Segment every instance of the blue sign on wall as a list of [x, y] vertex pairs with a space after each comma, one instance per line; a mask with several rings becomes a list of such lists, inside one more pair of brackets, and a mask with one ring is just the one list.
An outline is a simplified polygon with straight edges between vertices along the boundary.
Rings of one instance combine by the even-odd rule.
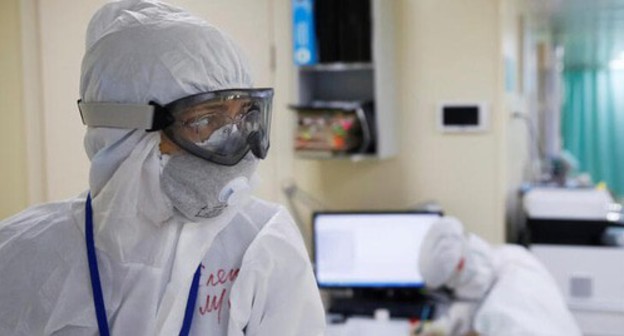
[[314, 0], [292, 0], [293, 16], [293, 23], [294, 61], [297, 66], [307, 65], [312, 65], [317, 63], [316, 42], [314, 20]]

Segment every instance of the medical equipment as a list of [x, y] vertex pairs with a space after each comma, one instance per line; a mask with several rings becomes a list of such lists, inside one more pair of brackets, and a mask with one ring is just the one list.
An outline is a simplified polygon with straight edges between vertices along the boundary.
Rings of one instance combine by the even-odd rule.
[[523, 197], [523, 205], [526, 215], [531, 244], [556, 244], [579, 245], [602, 245], [601, 241], [606, 228], [617, 224], [621, 217], [613, 206], [613, 198], [605, 190], [590, 188], [572, 188], [534, 187], [526, 192]]
[[531, 250], [553, 276], [565, 299], [567, 305], [584, 334], [593, 335], [621, 335], [624, 328], [624, 264], [624, 249], [617, 246], [619, 229], [621, 228], [621, 207], [615, 204], [607, 191], [601, 189], [579, 188], [543, 188], [531, 188], [524, 196], [523, 202], [531, 238]]
[[615, 247], [597, 246], [557, 245], [535, 244], [530, 249], [551, 273], [563, 294], [567, 304], [571, 312], [584, 334], [589, 335], [621, 335], [624, 328], [624, 249]]

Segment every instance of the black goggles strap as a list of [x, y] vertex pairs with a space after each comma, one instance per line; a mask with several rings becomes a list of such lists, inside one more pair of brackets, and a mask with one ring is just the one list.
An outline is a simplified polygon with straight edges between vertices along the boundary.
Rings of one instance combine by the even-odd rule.
[[147, 128], [147, 132], [159, 131], [169, 126], [174, 123], [175, 119], [167, 109], [155, 102], [151, 102], [148, 104], [154, 107], [152, 128], [148, 129]]

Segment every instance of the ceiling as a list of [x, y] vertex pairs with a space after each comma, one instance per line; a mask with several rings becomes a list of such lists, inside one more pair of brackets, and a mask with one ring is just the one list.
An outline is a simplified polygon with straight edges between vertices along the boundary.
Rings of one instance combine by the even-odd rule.
[[608, 65], [609, 61], [618, 56], [624, 52], [624, 0], [534, 0], [533, 4], [536, 10], [548, 18], [556, 42], [564, 47], [564, 66], [568, 68], [581, 67], [603, 67]]

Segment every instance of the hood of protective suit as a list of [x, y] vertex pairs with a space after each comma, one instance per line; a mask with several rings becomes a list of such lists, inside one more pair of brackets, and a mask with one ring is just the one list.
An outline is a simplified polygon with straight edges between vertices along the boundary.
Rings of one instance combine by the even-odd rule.
[[[147, 104], [152, 101], [162, 104], [193, 94], [222, 89], [251, 87], [252, 83], [247, 64], [237, 46], [218, 29], [175, 7], [154, 1], [127, 0], [109, 3], [96, 13], [89, 24], [86, 39], [86, 52], [83, 59], [80, 89], [80, 96], [84, 102], [106, 102]], [[85, 147], [92, 164], [90, 175], [91, 193], [95, 198], [110, 180], [123, 161], [127, 159], [134, 148], [159, 142], [159, 133], [147, 133], [141, 130], [97, 129], [89, 128], [85, 138]], [[155, 166], [146, 161], [144, 166]]]
[[[86, 40], [86, 52], [83, 59], [80, 92], [81, 99], [86, 102], [138, 103], [147, 104], [152, 101], [162, 104], [190, 95], [214, 90], [251, 87], [252, 83], [248, 68], [240, 50], [229, 37], [216, 28], [178, 8], [154, 1], [124, 0], [107, 4], [96, 13], [89, 24]], [[194, 272], [215, 236], [230, 222], [238, 207], [231, 206], [214, 218], [194, 222], [174, 211], [173, 204], [163, 191], [159, 132], [106, 128], [88, 128], [85, 138], [85, 147], [91, 162], [89, 182], [92, 196], [95, 242], [100, 255], [106, 255], [113, 262], [130, 263], [154, 268], [153, 275], [141, 274], [142, 279], [154, 278], [154, 284], [162, 283], [163, 275], [170, 272], [171, 276], [160, 297], [159, 315], [166, 316], [169, 312], [182, 310]]]
[[446, 286], [454, 290], [456, 296], [464, 299], [479, 300], [484, 296], [495, 280], [496, 268], [492, 249], [487, 242], [472, 234], [466, 234], [461, 222], [454, 218], [445, 217], [434, 224], [427, 234], [422, 245], [419, 260], [419, 267], [427, 287], [436, 288]]
[[444, 285], [447, 280], [450, 279], [463, 254], [464, 233], [462, 224], [454, 218], [450, 217], [445, 217], [434, 223], [424, 238], [419, 257], [419, 269], [427, 286], [433, 288], [438, 288]]
[[464, 267], [459, 273], [457, 278], [446, 283], [448, 287], [454, 289], [455, 295], [459, 298], [473, 300], [479, 300], [483, 299], [496, 280], [496, 276], [497, 268], [495, 260], [495, 256], [491, 247], [487, 242], [474, 234], [470, 234], [467, 239], [467, 248]]
[[[147, 104], [152, 101], [162, 104], [193, 94], [220, 89], [251, 87], [252, 83], [247, 66], [240, 51], [228, 37], [216, 28], [178, 8], [154, 1], [127, 0], [109, 3], [99, 10], [92, 19], [87, 30], [86, 51], [83, 61], [80, 88], [80, 96], [84, 102], [106, 102]], [[85, 138], [85, 149], [91, 161], [90, 186], [94, 208], [106, 207], [108, 217], [95, 222], [98, 233], [103, 231], [105, 225], [113, 225], [115, 218], [121, 219], [131, 217], [140, 218], [152, 225], [161, 225], [173, 215], [172, 205], [161, 190], [160, 132], [149, 133], [142, 130], [132, 130], [105, 128], [88, 128]], [[129, 228], [118, 228], [117, 234]], [[141, 228], [132, 228], [135, 234]]]

